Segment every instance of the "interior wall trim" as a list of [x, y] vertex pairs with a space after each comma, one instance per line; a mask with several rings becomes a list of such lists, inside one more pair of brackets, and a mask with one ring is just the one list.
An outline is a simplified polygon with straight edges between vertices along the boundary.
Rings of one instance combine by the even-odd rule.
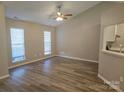
[[103, 81], [114, 89], [118, 92], [124, 92], [119, 88], [121, 87], [117, 87], [119, 86], [113, 84], [108, 80], [102, 76], [103, 75], [98, 74], [98, 77], [103, 80]]
[[7, 75], [1, 76], [0, 79], [8, 78], [10, 75], [8, 73]]
[[19, 64], [8, 67], [8, 69], [10, 69], [14, 68], [28, 64], [42, 60], [47, 59], [53, 57], [55, 57], [55, 55], [51, 55], [51, 56], [46, 57], [34, 60], [26, 62]]
[[85, 61], [98, 63], [98, 61], [90, 60], [81, 58], [68, 56], [58, 55], [56, 56], [67, 58], [76, 60], [80, 60]]

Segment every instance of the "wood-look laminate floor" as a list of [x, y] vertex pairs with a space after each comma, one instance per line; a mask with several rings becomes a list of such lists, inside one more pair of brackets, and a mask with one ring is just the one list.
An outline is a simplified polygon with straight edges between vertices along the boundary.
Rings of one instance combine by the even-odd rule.
[[21, 92], [23, 91], [27, 92], [27, 91], [31, 92], [38, 91], [46, 91], [53, 92], [57, 91], [62, 92], [64, 91], [69, 92], [74, 92], [83, 91], [81, 92], [90, 91], [112, 91], [116, 91], [107, 85], [100, 79], [97, 77], [98, 65], [95, 63], [82, 61], [74, 60], [58, 57], [54, 57], [46, 60], [44, 60], [30, 64], [16, 68], [10, 70], [10, 78], [5, 78], [7, 79], [0, 80], [0, 91], [4, 91], [8, 92], [13, 91]]

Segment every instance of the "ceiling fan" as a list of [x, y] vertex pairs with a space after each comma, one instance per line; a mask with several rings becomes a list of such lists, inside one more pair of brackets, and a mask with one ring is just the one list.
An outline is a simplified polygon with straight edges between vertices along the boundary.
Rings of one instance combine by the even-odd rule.
[[63, 14], [61, 11], [61, 6], [56, 7], [58, 8], [58, 10], [56, 14], [56, 17], [54, 19], [57, 21], [61, 21], [69, 19], [66, 17], [71, 16], [73, 15], [71, 14]]

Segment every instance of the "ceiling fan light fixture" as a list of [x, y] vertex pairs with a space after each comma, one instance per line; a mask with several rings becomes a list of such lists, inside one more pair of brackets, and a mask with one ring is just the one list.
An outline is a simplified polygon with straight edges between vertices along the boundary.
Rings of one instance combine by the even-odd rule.
[[57, 12], [57, 15], [60, 16], [62, 14], [59, 12]]
[[59, 21], [63, 21], [63, 18], [61, 17], [57, 17], [56, 20]]

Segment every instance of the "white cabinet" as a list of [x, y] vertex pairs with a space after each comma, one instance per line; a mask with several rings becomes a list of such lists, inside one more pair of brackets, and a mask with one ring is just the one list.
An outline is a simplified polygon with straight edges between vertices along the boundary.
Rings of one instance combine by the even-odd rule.
[[118, 24], [118, 28], [117, 35], [121, 37], [117, 39], [118, 44], [120, 44], [124, 46], [124, 23], [120, 23], [122, 24]]
[[104, 40], [107, 41], [114, 42], [115, 40], [117, 29], [117, 25], [110, 25], [112, 26], [108, 26], [104, 28]]
[[114, 42], [116, 38], [117, 26], [118, 25], [111, 25], [104, 28], [103, 42], [103, 48], [106, 49], [107, 42]]

